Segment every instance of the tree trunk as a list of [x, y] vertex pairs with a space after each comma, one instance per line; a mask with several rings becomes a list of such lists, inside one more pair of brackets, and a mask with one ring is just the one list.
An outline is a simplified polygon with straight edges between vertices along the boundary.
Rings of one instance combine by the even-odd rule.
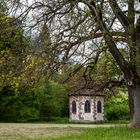
[[138, 19], [137, 18], [136, 29], [136, 33], [135, 31], [136, 39], [135, 54], [134, 59], [135, 65], [134, 80], [134, 86], [135, 84], [134, 88], [135, 87], [133, 91], [133, 96], [134, 110], [132, 124], [131, 123], [132, 127], [140, 127], [140, 15]]
[[130, 93], [129, 94], [129, 98], [130, 108], [131, 116], [133, 114], [131, 122], [131, 127], [136, 127], [134, 128], [139, 127], [140, 127], [140, 85], [136, 85], [135, 87], [131, 88], [131, 90], [130, 90], [130, 86], [129, 89], [130, 91], [128, 92], [132, 92]]
[[134, 111], [132, 125], [134, 127], [140, 127], [140, 86], [136, 86], [136, 88], [134, 90]]
[[127, 85], [128, 89], [128, 95], [129, 103], [130, 117], [132, 123], [134, 111], [134, 98], [133, 93], [134, 95], [133, 90], [134, 92], [134, 87], [132, 86]]

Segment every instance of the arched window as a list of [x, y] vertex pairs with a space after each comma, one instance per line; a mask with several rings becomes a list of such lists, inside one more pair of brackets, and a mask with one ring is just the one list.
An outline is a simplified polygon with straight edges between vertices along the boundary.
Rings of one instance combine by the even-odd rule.
[[87, 100], [85, 103], [85, 113], [90, 113], [91, 111], [90, 102]]
[[76, 113], [76, 102], [74, 100], [72, 103], [72, 113]]
[[102, 106], [101, 101], [98, 101], [97, 104], [97, 113], [102, 113]]

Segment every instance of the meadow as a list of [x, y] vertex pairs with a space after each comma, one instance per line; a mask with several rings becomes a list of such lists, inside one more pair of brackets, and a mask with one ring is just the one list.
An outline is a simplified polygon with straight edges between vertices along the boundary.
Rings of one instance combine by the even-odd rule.
[[[138, 129], [136, 130], [125, 127], [117, 127], [115, 128], [102, 128], [88, 129], [83, 132], [79, 133], [81, 134], [76, 134], [72, 135], [72, 134], [68, 136], [68, 135], [66, 136], [54, 138], [45, 139], [48, 140], [140, 140], [140, 129]], [[37, 140], [42, 140], [41, 138]]]
[[118, 125], [114, 126], [105, 124], [103, 125], [99, 125], [91, 124], [93, 125], [87, 124], [82, 124], [74, 125], [76, 124], [71, 125], [59, 124], [43, 124], [38, 123], [34, 124], [26, 123], [1, 123], [0, 126], [0, 140], [140, 140], [140, 129], [132, 129], [125, 125]]

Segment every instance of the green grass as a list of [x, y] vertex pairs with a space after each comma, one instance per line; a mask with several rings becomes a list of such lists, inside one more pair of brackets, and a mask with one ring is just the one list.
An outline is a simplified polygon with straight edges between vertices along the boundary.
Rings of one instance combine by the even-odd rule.
[[120, 128], [116, 127], [118, 128], [100, 128], [92, 129], [88, 129], [83, 132], [82, 132], [79, 134], [71, 134], [66, 136], [62, 136], [54, 138], [39, 138], [35, 140], [140, 140], [140, 129], [132, 129], [125, 127], [118, 127]]
[[[54, 117], [49, 120], [41, 120], [43, 121], [39, 120], [18, 120], [14, 122], [16, 123], [41, 123], [48, 124], [46, 123], [53, 124], [128, 124], [131, 122], [128, 120], [106, 120], [102, 121], [90, 122], [86, 121], [88, 122], [73, 121], [69, 121], [69, 118], [67, 117]], [[7, 122], [3, 121], [0, 121], [0, 123], [13, 123], [13, 122], [9, 122], [5, 121]]]
[[45, 123], [60, 124], [128, 124], [131, 123], [127, 120], [114, 120], [110, 121], [108, 120], [93, 122], [83, 122], [73, 121], [69, 121], [69, 118], [66, 118], [62, 117], [64, 118], [59, 117], [55, 117], [55, 118], [50, 119], [52, 120], [44, 121], [22, 121], [24, 122], [20, 121], [17, 123]]
[[[125, 125], [119, 125], [117, 124], [116, 126], [111, 124], [109, 125], [104, 124], [102, 125], [92, 125], [92, 127], [103, 127], [101, 128], [90, 128], [90, 125], [85, 124], [85, 125], [68, 125], [60, 124], [36, 123], [0, 123], [0, 140], [140, 140], [140, 129], [133, 129], [129, 128]], [[84, 128], [84, 126], [88, 127], [86, 128]], [[111, 126], [115, 126], [113, 127], [111, 129]], [[107, 128], [102, 128], [105, 127]]]

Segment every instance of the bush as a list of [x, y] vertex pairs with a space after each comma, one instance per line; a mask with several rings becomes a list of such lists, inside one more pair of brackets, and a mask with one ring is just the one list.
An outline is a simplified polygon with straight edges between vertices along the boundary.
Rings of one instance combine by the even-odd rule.
[[0, 90], [0, 97], [1, 101], [0, 110], [0, 121], [23, 121], [46, 120], [50, 120], [55, 117], [64, 117], [68, 115], [68, 98], [65, 86], [53, 81], [49, 81], [49, 82], [41, 86], [37, 87], [33, 89], [26, 88], [24, 91], [24, 93], [22, 89], [15, 92], [15, 90], [11, 88], [13, 87], [7, 86]]
[[125, 94], [118, 94], [117, 96], [113, 97], [110, 99], [106, 101], [105, 106], [105, 116], [107, 120], [129, 120], [130, 118], [130, 116], [128, 104], [128, 96]]
[[20, 115], [19, 113], [20, 117], [19, 121], [22, 120], [23, 121], [27, 121], [28, 120], [29, 121], [38, 120], [39, 116], [39, 112], [33, 107], [29, 107], [27, 106], [23, 107], [20, 111]]
[[129, 118], [129, 110], [127, 106], [125, 105], [115, 105], [111, 106], [111, 107], [107, 109], [105, 116], [106, 116], [107, 120], [128, 120]]
[[54, 117], [62, 117], [67, 116], [68, 112], [68, 107], [67, 102], [68, 104], [68, 98], [66, 90], [64, 86], [53, 81], [49, 81], [48, 83], [39, 87], [34, 90], [36, 91], [34, 91], [37, 96], [37, 103], [38, 105], [37, 110], [39, 110], [40, 121], [41, 120], [50, 120]]

